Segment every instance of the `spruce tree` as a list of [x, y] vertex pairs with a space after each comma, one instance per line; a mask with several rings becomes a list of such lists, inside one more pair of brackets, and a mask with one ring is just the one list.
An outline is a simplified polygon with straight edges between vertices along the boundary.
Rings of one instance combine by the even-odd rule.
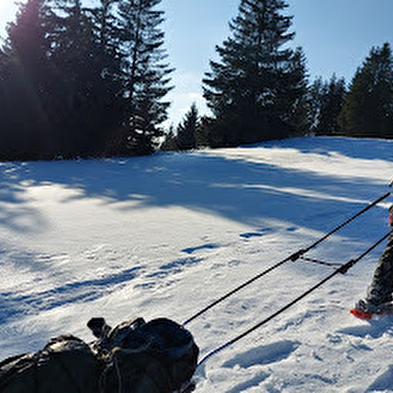
[[120, 154], [148, 154], [153, 152], [157, 144], [157, 138], [163, 134], [160, 125], [167, 119], [167, 110], [170, 104], [162, 100], [171, 88], [169, 75], [172, 71], [165, 61], [167, 56], [163, 48], [164, 40], [164, 34], [160, 27], [164, 20], [162, 11], [156, 9], [161, 0], [119, 0], [118, 12], [119, 20], [120, 47], [123, 55], [123, 95], [126, 99], [126, 108], [122, 130], [116, 137], [115, 146], [117, 143]]
[[124, 98], [122, 59], [120, 51], [121, 43], [119, 36], [116, 5], [116, 0], [99, 0], [94, 8], [85, 8], [81, 0], [28, 0], [27, 3], [21, 3], [16, 20], [8, 26], [8, 37], [1, 55], [0, 64], [0, 78], [3, 82], [0, 90], [0, 119], [3, 125], [0, 131], [0, 156], [17, 159], [92, 156], [111, 154], [117, 154], [117, 150], [109, 152], [106, 144], [111, 135], [121, 129], [128, 114]]
[[341, 113], [339, 119], [339, 124], [342, 134], [349, 136], [360, 137], [370, 137], [393, 138], [393, 59], [390, 44], [386, 43], [381, 47], [372, 48], [369, 55], [361, 67], [357, 71], [353, 79]]
[[338, 79], [334, 74], [329, 81], [324, 81], [320, 78], [316, 79], [310, 87], [309, 90], [310, 99], [309, 108], [311, 120], [311, 131], [316, 135], [336, 135], [339, 133], [338, 118], [341, 112], [346, 93], [346, 87], [345, 80], [342, 78]]
[[193, 103], [190, 109], [186, 114], [184, 119], [177, 128], [177, 146], [179, 150], [190, 150], [196, 148], [196, 137], [198, 132], [199, 126], [199, 116], [197, 108], [195, 103]]
[[319, 125], [319, 121], [321, 110], [323, 104], [323, 100], [326, 94], [326, 89], [327, 85], [325, 81], [323, 81], [322, 77], [318, 77], [311, 83], [308, 89], [308, 116], [310, 125], [310, 129], [311, 133], [315, 134], [317, 129]]
[[318, 127], [316, 131], [316, 135], [337, 135], [339, 132], [338, 121], [338, 117], [341, 112], [346, 93], [346, 87], [345, 80], [342, 78], [338, 79], [334, 74], [331, 79], [326, 86], [326, 92], [323, 98], [322, 103], [319, 119]]
[[2, 86], [4, 102], [0, 103], [3, 109], [1, 117], [2, 126], [0, 133], [0, 154], [2, 159], [32, 159], [43, 158], [52, 147], [52, 131], [50, 121], [47, 112], [51, 86], [48, 77], [52, 72], [48, 57], [51, 49], [51, 42], [47, 34], [50, 24], [52, 13], [45, 0], [29, 0], [24, 4], [20, 5], [15, 22], [9, 24], [7, 28], [8, 37], [5, 43], [2, 57], [0, 73], [3, 80]]
[[60, 76], [52, 83], [56, 90], [55, 97], [59, 97], [57, 115], [54, 120], [61, 145], [61, 154], [69, 157], [82, 156], [93, 156], [101, 153], [103, 146], [108, 126], [112, 117], [108, 112], [109, 106], [105, 105], [106, 97], [112, 97], [114, 89], [108, 89], [108, 85], [104, 79], [105, 59], [105, 51], [96, 32], [95, 19], [88, 9], [83, 8], [81, 0], [57, 0], [56, 11], [58, 15], [57, 30], [54, 39], [56, 44], [50, 61]]
[[175, 130], [173, 125], [169, 126], [169, 130], [165, 132], [165, 135], [164, 140], [160, 147], [160, 150], [165, 151], [176, 151], [178, 150], [177, 145], [177, 135], [175, 134]]
[[29, 0], [21, 4], [16, 21], [8, 26], [9, 37], [0, 54], [0, 120], [2, 124], [0, 131], [0, 156], [4, 158], [17, 159], [91, 156], [144, 154], [153, 152], [157, 139], [161, 134], [160, 124], [166, 119], [168, 103], [162, 100], [169, 90], [170, 68], [165, 62], [166, 55], [162, 48], [164, 35], [160, 28], [164, 13], [155, 9], [161, 0], [97, 0], [94, 5], [78, 0]]
[[100, 82], [98, 85], [98, 90], [95, 96], [97, 105], [97, 120], [99, 124], [101, 146], [103, 155], [111, 154], [108, 147], [113, 134], [122, 128], [127, 111], [123, 93], [123, 72], [122, 68], [123, 56], [120, 49], [122, 44], [118, 25], [117, 10], [117, 0], [99, 0], [98, 6], [90, 10], [94, 36], [96, 47], [96, 52], [94, 58], [94, 62], [98, 67], [100, 75]]
[[210, 145], [216, 146], [241, 144], [276, 138], [282, 138], [299, 131], [298, 125], [305, 123], [300, 117], [305, 115], [303, 98], [306, 93], [306, 74], [302, 50], [293, 51], [287, 44], [294, 37], [294, 33], [288, 31], [291, 26], [291, 17], [283, 14], [288, 5], [282, 0], [241, 0], [238, 15], [230, 24], [231, 36], [223, 42], [222, 46], [215, 47], [221, 61], [210, 61], [211, 72], [207, 73], [204, 81], [204, 96], [214, 117], [204, 122], [207, 131], [205, 133]]
[[303, 50], [299, 46], [293, 53], [291, 60], [288, 64], [284, 74], [284, 90], [281, 95], [281, 99], [286, 105], [281, 105], [280, 118], [286, 125], [286, 129], [289, 125], [290, 134], [285, 136], [299, 136], [308, 134], [310, 131], [310, 124], [308, 114], [308, 84], [306, 64], [306, 59]]

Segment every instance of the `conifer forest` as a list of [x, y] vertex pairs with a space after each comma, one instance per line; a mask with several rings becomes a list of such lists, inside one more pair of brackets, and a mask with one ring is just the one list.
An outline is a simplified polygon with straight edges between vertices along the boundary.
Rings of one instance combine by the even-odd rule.
[[240, 0], [237, 15], [230, 23], [230, 34], [224, 41], [210, 43], [216, 48], [217, 60], [211, 60], [201, 84], [209, 114], [200, 115], [194, 103], [178, 125], [167, 126], [169, 102], [167, 94], [174, 87], [170, 78], [173, 71], [165, 48], [164, 13], [161, 9], [162, 0], [99, 0], [87, 4], [81, 0], [28, 0], [21, 3], [14, 21], [8, 24], [6, 36], [0, 46], [0, 160], [41, 160], [144, 155], [151, 154], [158, 150], [187, 150], [202, 147], [228, 147], [301, 135], [393, 138], [393, 57], [390, 44], [386, 42], [371, 48], [369, 54], [359, 66], [351, 82], [334, 75], [328, 80], [318, 78], [310, 80], [307, 67], [307, 53], [300, 47], [293, 47], [293, 16], [288, 14], [286, 0]]

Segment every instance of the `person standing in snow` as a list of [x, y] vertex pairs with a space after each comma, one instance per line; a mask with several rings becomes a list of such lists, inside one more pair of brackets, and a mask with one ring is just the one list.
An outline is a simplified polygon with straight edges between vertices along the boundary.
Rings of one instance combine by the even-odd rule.
[[360, 311], [373, 314], [383, 311], [386, 307], [386, 306], [391, 304], [393, 299], [393, 221], [392, 217], [393, 205], [389, 208], [389, 223], [391, 230], [389, 235], [387, 244], [379, 259], [378, 264], [375, 270], [372, 281], [368, 289], [366, 298], [358, 301], [355, 308]]

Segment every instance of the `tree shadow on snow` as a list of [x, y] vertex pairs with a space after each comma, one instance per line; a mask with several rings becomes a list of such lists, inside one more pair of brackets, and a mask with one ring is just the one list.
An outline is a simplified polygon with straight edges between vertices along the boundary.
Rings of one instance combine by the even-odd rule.
[[[225, 154], [210, 151], [158, 154], [154, 156], [123, 159], [18, 163], [11, 163], [0, 169], [0, 181], [4, 194], [0, 194], [0, 203], [4, 202], [0, 215], [0, 225], [19, 228], [21, 217], [27, 225], [22, 226], [24, 230], [36, 231], [47, 224], [38, 211], [19, 206], [25, 192], [31, 187], [54, 185], [73, 191], [62, 203], [88, 198], [97, 198], [103, 203], [130, 214], [136, 209], [177, 206], [210, 213], [253, 226], [258, 230], [251, 232], [256, 237], [259, 232], [270, 233], [273, 223], [282, 223], [282, 227], [294, 232], [299, 227], [325, 233], [351, 216], [386, 191], [375, 179], [328, 175], [311, 168], [293, 169], [283, 167], [270, 163], [254, 161], [241, 156], [228, 158]], [[293, 140], [264, 143], [263, 148], [276, 147], [284, 149], [292, 145], [304, 154], [303, 160], [307, 163], [307, 154], [311, 152], [322, 155], [336, 153], [372, 160], [379, 154], [384, 159], [388, 158], [388, 153], [382, 154], [380, 150], [386, 150], [387, 141], [351, 140], [344, 142], [338, 138], [302, 138]], [[355, 241], [363, 242], [365, 236], [379, 238], [384, 229], [386, 210], [379, 206], [367, 214], [366, 224], [352, 225], [348, 231], [342, 233]], [[12, 179], [7, 178], [6, 170], [12, 173]], [[116, 202], [123, 202], [115, 207]]]

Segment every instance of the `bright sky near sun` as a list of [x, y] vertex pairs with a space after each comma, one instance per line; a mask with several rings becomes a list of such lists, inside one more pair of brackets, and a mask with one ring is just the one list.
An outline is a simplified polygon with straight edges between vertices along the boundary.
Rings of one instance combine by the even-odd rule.
[[[360, 66], [372, 47], [388, 42], [393, 46], [393, 0], [287, 0], [289, 7], [285, 13], [294, 16], [292, 29], [297, 34], [292, 46], [302, 46], [306, 55], [311, 80], [320, 75], [328, 80], [334, 72], [339, 77], [343, 77], [349, 82], [353, 76], [356, 68]], [[176, 87], [167, 98], [173, 102], [170, 111], [170, 121], [176, 125], [188, 110], [192, 102], [196, 102], [201, 112], [206, 111], [202, 94], [201, 82], [205, 72], [209, 71], [209, 60], [216, 58], [215, 45], [220, 45], [230, 33], [228, 23], [236, 15], [240, 0], [163, 0], [160, 7], [166, 12], [166, 21], [163, 27], [166, 34], [166, 46], [170, 65], [176, 69], [172, 76], [172, 84]], [[15, 11], [12, 0], [0, 0], [0, 33], [3, 37], [5, 23], [13, 18]]]

